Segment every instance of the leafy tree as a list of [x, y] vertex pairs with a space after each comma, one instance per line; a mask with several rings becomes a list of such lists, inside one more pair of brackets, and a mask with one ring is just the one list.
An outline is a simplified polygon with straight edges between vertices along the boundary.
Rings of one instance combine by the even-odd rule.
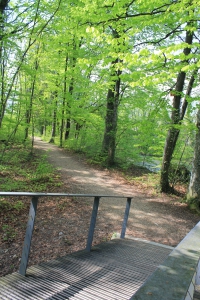
[[[54, 17], [58, 10], [60, 5], [60, 1], [51, 7], [46, 5], [39, 0], [31, 2], [23, 1], [18, 5], [17, 5], [11, 1], [5, 3], [9, 5], [6, 11], [6, 22], [4, 22], [3, 33], [1, 36], [1, 89], [0, 112], [0, 128], [2, 125], [3, 119], [8, 101], [12, 95], [18, 74], [24, 63], [28, 52]], [[52, 13], [48, 12], [44, 18], [40, 18], [48, 8]], [[6, 7], [4, 6], [2, 1], [2, 8]], [[5, 15], [5, 8], [4, 13]]]
[[186, 108], [195, 106], [191, 103], [196, 99], [191, 92], [195, 87], [199, 64], [199, 40], [198, 36], [199, 14], [198, 1], [153, 0], [148, 2], [144, 0], [138, 1], [92, 1], [77, 2], [45, 0], [29, 1], [24, 0], [7, 3], [10, 14], [4, 8], [1, 13], [7, 17], [3, 19], [1, 45], [2, 52], [1, 87], [1, 103], [0, 107], [2, 132], [7, 130], [15, 136], [21, 129], [26, 140], [30, 132], [30, 128], [53, 142], [59, 141], [60, 146], [88, 152], [95, 160], [100, 155], [109, 167], [119, 159], [132, 163], [160, 158], [163, 151], [165, 136], [168, 132], [163, 160], [161, 176], [162, 191], [169, 191], [169, 166], [179, 147], [182, 149], [186, 140], [183, 135], [189, 136], [190, 126], [188, 120], [193, 113], [190, 109], [185, 120]]
[[166, 140], [164, 151], [163, 160], [161, 171], [161, 176], [160, 183], [162, 192], [167, 192], [171, 191], [169, 183], [169, 170], [170, 164], [178, 138], [180, 130], [180, 127], [176, 125], [180, 125], [184, 117], [188, 104], [188, 97], [190, 97], [192, 89], [197, 73], [197, 69], [194, 70], [189, 81], [185, 96], [182, 102], [180, 101], [183, 97], [184, 93], [184, 87], [186, 79], [186, 72], [185, 70], [190, 62], [190, 58], [189, 56], [191, 52], [191, 46], [193, 42], [194, 33], [193, 28], [191, 23], [187, 23], [186, 29], [187, 27], [185, 41], [186, 47], [183, 51], [183, 56], [184, 60], [182, 62], [181, 69], [177, 77], [175, 88], [171, 92], [172, 97], [173, 95], [171, 118], [171, 126], [169, 130], [168, 129], [168, 134]]

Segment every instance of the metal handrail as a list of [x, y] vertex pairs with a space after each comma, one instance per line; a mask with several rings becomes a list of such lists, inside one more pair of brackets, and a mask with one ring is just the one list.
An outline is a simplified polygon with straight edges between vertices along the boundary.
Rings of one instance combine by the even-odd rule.
[[0, 196], [26, 196], [31, 197], [31, 200], [28, 220], [27, 225], [24, 242], [21, 261], [19, 271], [20, 274], [24, 276], [26, 275], [26, 271], [28, 264], [30, 250], [33, 231], [37, 208], [38, 200], [41, 197], [80, 197], [90, 197], [94, 198], [93, 207], [87, 241], [86, 248], [87, 252], [91, 250], [94, 232], [98, 210], [100, 198], [126, 198], [127, 200], [126, 205], [120, 238], [124, 238], [126, 230], [132, 197], [122, 196], [99, 195], [83, 194], [78, 194], [56, 193], [45, 193], [23, 192], [0, 192]]

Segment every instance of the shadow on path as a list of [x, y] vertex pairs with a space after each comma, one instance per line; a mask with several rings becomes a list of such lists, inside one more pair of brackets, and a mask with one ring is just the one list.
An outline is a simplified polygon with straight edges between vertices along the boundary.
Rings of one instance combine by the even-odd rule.
[[[169, 196], [162, 195], [154, 196], [139, 192], [133, 185], [125, 184], [123, 179], [113, 177], [105, 170], [98, 170], [91, 167], [78, 156], [68, 152], [52, 144], [44, 142], [39, 138], [35, 138], [35, 147], [46, 152], [50, 163], [61, 172], [62, 181], [67, 188], [62, 192], [79, 194], [83, 194], [129, 196], [133, 197], [127, 230], [127, 234], [137, 237], [145, 238], [145, 239], [173, 246], [177, 245], [180, 241], [195, 225], [199, 221], [199, 217], [193, 214], [184, 206], [176, 205]], [[97, 224], [98, 229], [98, 222], [103, 223], [113, 223], [117, 231], [121, 227], [121, 223], [123, 216], [126, 202], [125, 199], [101, 198], [100, 203]], [[92, 202], [91, 198], [88, 198], [87, 201]]]

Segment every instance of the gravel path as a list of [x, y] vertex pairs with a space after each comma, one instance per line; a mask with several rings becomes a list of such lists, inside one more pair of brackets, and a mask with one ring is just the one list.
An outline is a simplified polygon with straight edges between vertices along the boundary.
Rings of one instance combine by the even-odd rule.
[[[199, 220], [199, 216], [194, 214], [183, 204], [179, 203], [169, 196], [163, 195], [152, 195], [147, 193], [143, 193], [134, 186], [126, 183], [124, 179], [107, 170], [98, 170], [88, 164], [78, 154], [73, 154], [54, 145], [44, 142], [39, 138], [35, 138], [35, 147], [47, 153], [49, 162], [61, 172], [61, 177], [66, 187], [62, 192], [80, 194], [129, 196], [133, 197], [131, 207], [128, 224], [127, 233], [129, 235], [173, 246], [177, 245], [180, 241], [195, 225]], [[98, 220], [101, 220], [101, 227], [109, 228], [109, 226], [117, 232], [120, 231], [125, 205], [126, 199], [110, 198], [102, 198], [100, 201], [99, 212], [97, 222], [97, 230], [98, 228]], [[81, 199], [91, 206], [93, 201], [91, 198], [83, 199]]]

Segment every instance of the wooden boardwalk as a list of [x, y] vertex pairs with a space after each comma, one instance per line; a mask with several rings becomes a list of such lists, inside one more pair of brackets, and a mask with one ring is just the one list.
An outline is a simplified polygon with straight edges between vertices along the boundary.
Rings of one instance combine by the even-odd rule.
[[22, 300], [35, 299], [56, 299], [54, 300], [71, 299], [87, 300], [94, 299], [103, 299], [110, 300], [114, 299], [121, 300], [130, 299], [146, 280], [155, 270], [168, 256], [171, 252], [173, 248], [163, 245], [158, 244], [135, 239], [115, 239], [105, 243], [93, 247], [91, 251], [80, 251], [55, 260], [28, 268], [26, 277], [16, 273], [0, 278], [0, 300], [15, 299]]

